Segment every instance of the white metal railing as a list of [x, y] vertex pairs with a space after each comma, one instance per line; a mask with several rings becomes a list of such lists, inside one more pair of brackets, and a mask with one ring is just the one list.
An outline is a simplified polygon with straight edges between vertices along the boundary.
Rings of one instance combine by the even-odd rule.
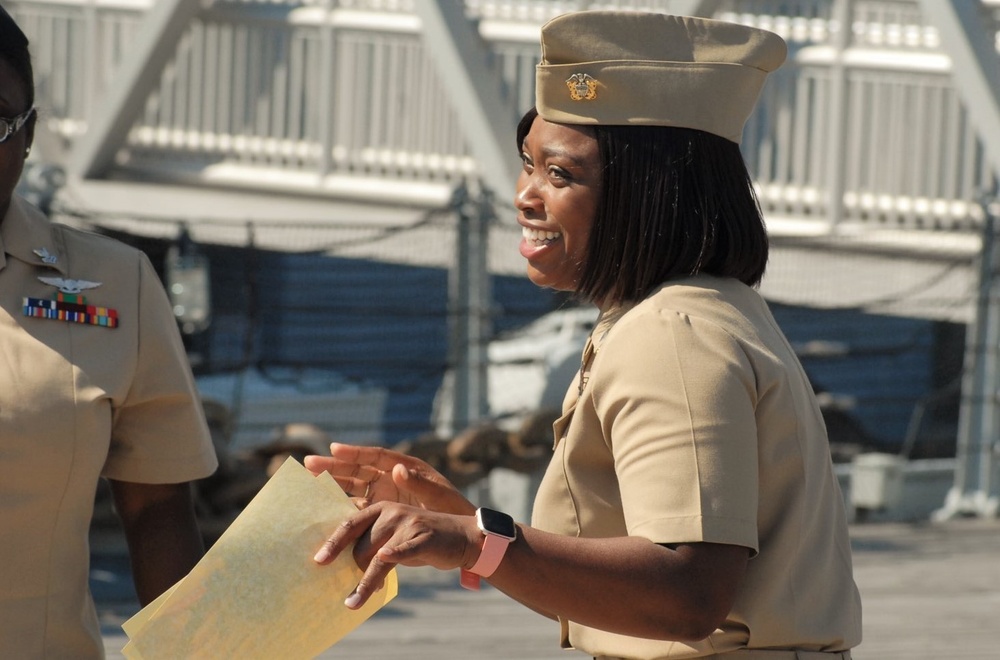
[[[477, 168], [435, 69], [424, 51], [412, 0], [226, 0], [201, 13], [185, 33], [127, 141], [128, 167], [166, 171], [179, 164], [214, 180], [253, 181], [265, 173], [281, 186], [316, 187], [329, 175], [393, 180], [402, 184], [451, 185]], [[831, 12], [832, 0], [767, 1], [723, 0], [715, 16], [776, 30], [790, 42], [790, 62], [771, 79], [744, 135], [744, 151], [757, 180], [767, 215], [812, 219], [822, 223], [849, 221], [912, 228], [963, 229], [978, 222], [976, 196], [996, 180], [951, 80], [951, 63], [933, 26], [924, 25], [914, 0], [854, 0], [847, 34]], [[37, 0], [10, 3], [33, 42], [40, 105], [50, 128], [71, 141], [83, 131], [152, 0]], [[519, 108], [531, 106], [539, 23], [563, 11], [613, 5], [667, 10], [669, 1], [588, 2], [520, 0], [467, 0], [467, 9], [494, 48], [500, 68]], [[991, 12], [997, 34], [997, 0], [983, 3]]]
[[[831, 167], [843, 167], [843, 219], [914, 227], [959, 227], [976, 216], [975, 201], [980, 190], [989, 188], [992, 175], [984, 163], [982, 151], [960, 101], [945, 72], [886, 70], [854, 65], [845, 71], [847, 92], [842, 108], [832, 107], [831, 91], [834, 68], [803, 51], [794, 70], [781, 71], [765, 94], [772, 113], [747, 127], [746, 149], [760, 186], [762, 203], [772, 212], [795, 216], [824, 216]], [[839, 121], [845, 122], [844, 142], [838, 144], [831, 128]], [[831, 150], [839, 153], [839, 158], [827, 158]]]
[[167, 71], [158, 93], [153, 96], [131, 139], [133, 149], [155, 151], [178, 149], [248, 165], [325, 173], [336, 171], [394, 178], [420, 178], [443, 172], [452, 175], [473, 170], [461, 137], [454, 129], [454, 110], [448, 106], [430, 63], [422, 55], [415, 20], [412, 30], [391, 34], [329, 25], [324, 29], [337, 30], [332, 57], [321, 57], [327, 47], [320, 26], [299, 19], [295, 22], [228, 22], [210, 13], [190, 28]]

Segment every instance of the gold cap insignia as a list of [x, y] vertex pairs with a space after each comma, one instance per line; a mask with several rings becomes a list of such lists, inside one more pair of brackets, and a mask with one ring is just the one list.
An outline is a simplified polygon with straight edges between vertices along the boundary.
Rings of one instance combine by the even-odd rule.
[[576, 73], [566, 80], [566, 84], [570, 91], [570, 95], [571, 99], [576, 101], [587, 100], [587, 101], [597, 99], [597, 80], [585, 73]]

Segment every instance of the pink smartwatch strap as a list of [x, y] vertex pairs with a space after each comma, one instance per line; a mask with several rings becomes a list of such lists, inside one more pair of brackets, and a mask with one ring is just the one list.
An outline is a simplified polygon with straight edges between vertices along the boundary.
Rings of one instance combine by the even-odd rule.
[[476, 590], [480, 589], [480, 577], [491, 577], [500, 563], [511, 540], [488, 533], [484, 539], [484, 543], [480, 556], [474, 566], [470, 569], [461, 569], [460, 584], [467, 589]]

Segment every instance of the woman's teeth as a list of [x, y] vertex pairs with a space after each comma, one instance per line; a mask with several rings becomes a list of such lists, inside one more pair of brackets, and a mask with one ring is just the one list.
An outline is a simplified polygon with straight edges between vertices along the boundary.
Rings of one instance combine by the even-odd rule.
[[534, 245], [544, 245], [557, 239], [561, 236], [561, 232], [544, 231], [523, 227], [522, 232], [523, 238]]

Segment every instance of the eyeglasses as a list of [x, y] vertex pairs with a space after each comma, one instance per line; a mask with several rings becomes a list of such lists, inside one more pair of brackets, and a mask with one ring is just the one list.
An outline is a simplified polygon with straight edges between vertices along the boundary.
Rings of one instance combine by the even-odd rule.
[[33, 106], [23, 113], [13, 118], [4, 118], [0, 117], [0, 144], [5, 142], [19, 130], [21, 129], [35, 111]]

